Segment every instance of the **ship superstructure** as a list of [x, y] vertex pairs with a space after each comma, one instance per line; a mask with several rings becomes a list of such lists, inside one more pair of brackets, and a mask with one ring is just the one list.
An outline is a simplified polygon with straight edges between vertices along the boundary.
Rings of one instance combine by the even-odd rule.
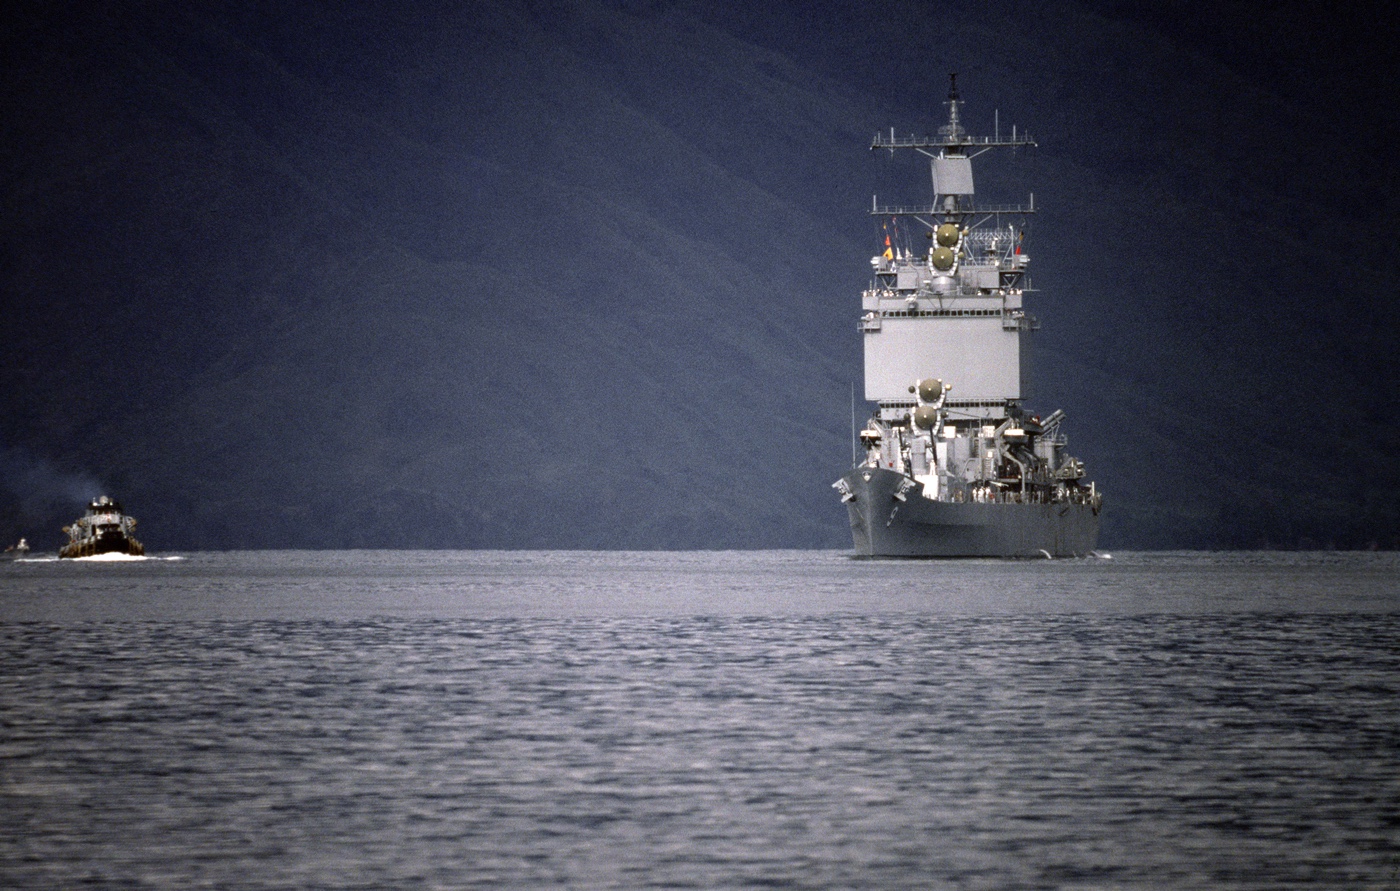
[[[918, 206], [883, 206], [873, 200], [870, 214], [887, 221], [883, 253], [872, 258], [873, 280], [863, 294], [859, 327], [864, 343], [865, 399], [879, 406], [860, 434], [865, 459], [835, 484], [848, 508], [856, 550], [863, 556], [1056, 556], [1088, 553], [1096, 544], [1101, 497], [1079, 461], [1066, 453], [1062, 410], [1042, 418], [1025, 412], [1027, 339], [1038, 324], [1025, 310], [1030, 260], [1024, 249], [1027, 218], [1035, 212], [1033, 195], [1025, 205], [977, 205], [971, 162], [986, 150], [1035, 146], [1030, 136], [1013, 129], [1010, 136], [972, 137], [963, 129], [954, 75], [948, 98], [948, 122], [932, 137], [877, 135], [871, 149], [914, 150], [930, 159], [934, 203]], [[924, 229], [927, 250], [915, 251], [891, 240], [889, 228], [902, 220]]]

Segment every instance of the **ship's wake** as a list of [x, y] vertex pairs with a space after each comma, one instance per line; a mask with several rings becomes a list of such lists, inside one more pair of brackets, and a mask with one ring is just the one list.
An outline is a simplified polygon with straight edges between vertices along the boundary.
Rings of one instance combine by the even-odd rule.
[[62, 558], [55, 556], [32, 557], [22, 558], [13, 562], [22, 563], [55, 562], [75, 563], [112, 562], [172, 562], [186, 560], [184, 556], [177, 555], [161, 556], [153, 556], [147, 555], [141, 556], [118, 553], [114, 552], [89, 556], [72, 558]]

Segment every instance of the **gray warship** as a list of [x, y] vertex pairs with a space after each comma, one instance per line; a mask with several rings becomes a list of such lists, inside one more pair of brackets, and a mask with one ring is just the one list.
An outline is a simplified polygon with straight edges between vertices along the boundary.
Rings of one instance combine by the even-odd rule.
[[[1031, 137], [1012, 128], [1011, 136], [972, 137], [961, 126], [956, 75], [950, 77], [947, 123], [932, 137], [876, 135], [870, 149], [912, 150], [929, 157], [935, 200], [927, 206], [881, 206], [873, 200], [870, 214], [887, 222], [883, 253], [872, 258], [873, 280], [863, 294], [859, 327], [864, 345], [864, 397], [879, 407], [858, 435], [865, 457], [853, 446], [855, 466], [833, 485], [847, 508], [858, 557], [1053, 557], [1086, 555], [1096, 547], [1102, 498], [1081, 462], [1067, 453], [1063, 410], [1042, 417], [1025, 412], [1027, 337], [1039, 326], [1022, 302], [1031, 289], [1023, 236], [1035, 204], [978, 206], [974, 201], [972, 159], [989, 150], [1035, 146]], [[891, 240], [890, 229], [902, 219], [915, 221], [928, 239], [927, 250], [916, 251]]]

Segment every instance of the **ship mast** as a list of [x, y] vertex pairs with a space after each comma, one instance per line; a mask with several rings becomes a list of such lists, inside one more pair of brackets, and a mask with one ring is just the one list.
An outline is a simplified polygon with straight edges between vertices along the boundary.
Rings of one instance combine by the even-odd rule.
[[[975, 223], [981, 225], [992, 219], [999, 225], [1002, 213], [1027, 216], [1035, 213], [1033, 194], [1026, 205], [1005, 205], [973, 208], [970, 160], [993, 148], [1035, 147], [1036, 143], [1029, 134], [1019, 133], [1013, 126], [1011, 138], [969, 136], [961, 124], [959, 108], [962, 104], [956, 86], [956, 73], [951, 73], [948, 97], [944, 104], [948, 107], [948, 123], [939, 127], [937, 137], [896, 136], [893, 127], [888, 136], [877, 134], [872, 141], [871, 150], [886, 149], [893, 154], [896, 149], [913, 149], [929, 158], [936, 200], [934, 204], [917, 206], [872, 204], [871, 216], [912, 217], [931, 230], [944, 220], [932, 221], [932, 217], [945, 215], [960, 220], [963, 216], [976, 215], [983, 217]], [[955, 168], [966, 169], [966, 194], [940, 191], [939, 160], [944, 160], [945, 188], [954, 188], [964, 183], [951, 179]]]
[[1022, 309], [1022, 296], [1030, 290], [1023, 242], [1025, 217], [1035, 212], [1033, 195], [1027, 205], [978, 205], [975, 200], [972, 160], [993, 148], [1035, 147], [1032, 137], [1013, 128], [1010, 138], [970, 136], [961, 121], [961, 100], [952, 74], [947, 99], [947, 122], [932, 136], [875, 135], [870, 149], [911, 149], [929, 159], [934, 201], [927, 204], [884, 204], [873, 198], [870, 215], [890, 220], [913, 218], [926, 230], [930, 242], [926, 254], [888, 252], [872, 259], [876, 278], [864, 295], [861, 328], [865, 335], [866, 399], [880, 404], [879, 419], [897, 422], [917, 405], [908, 388], [914, 381], [930, 378], [945, 380], [955, 387], [946, 401], [949, 417], [969, 424], [997, 421], [1017, 414], [1025, 392], [1021, 344], [1036, 324]]

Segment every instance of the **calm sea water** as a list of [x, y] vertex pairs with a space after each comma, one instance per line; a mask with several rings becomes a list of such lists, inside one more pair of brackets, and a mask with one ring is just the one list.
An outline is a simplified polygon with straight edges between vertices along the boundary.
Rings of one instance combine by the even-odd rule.
[[198, 554], [128, 563], [33, 561], [0, 565], [0, 888], [222, 888], [1400, 888], [1400, 556], [1392, 554], [1128, 554], [1087, 561], [865, 562], [838, 553], [279, 552]]

